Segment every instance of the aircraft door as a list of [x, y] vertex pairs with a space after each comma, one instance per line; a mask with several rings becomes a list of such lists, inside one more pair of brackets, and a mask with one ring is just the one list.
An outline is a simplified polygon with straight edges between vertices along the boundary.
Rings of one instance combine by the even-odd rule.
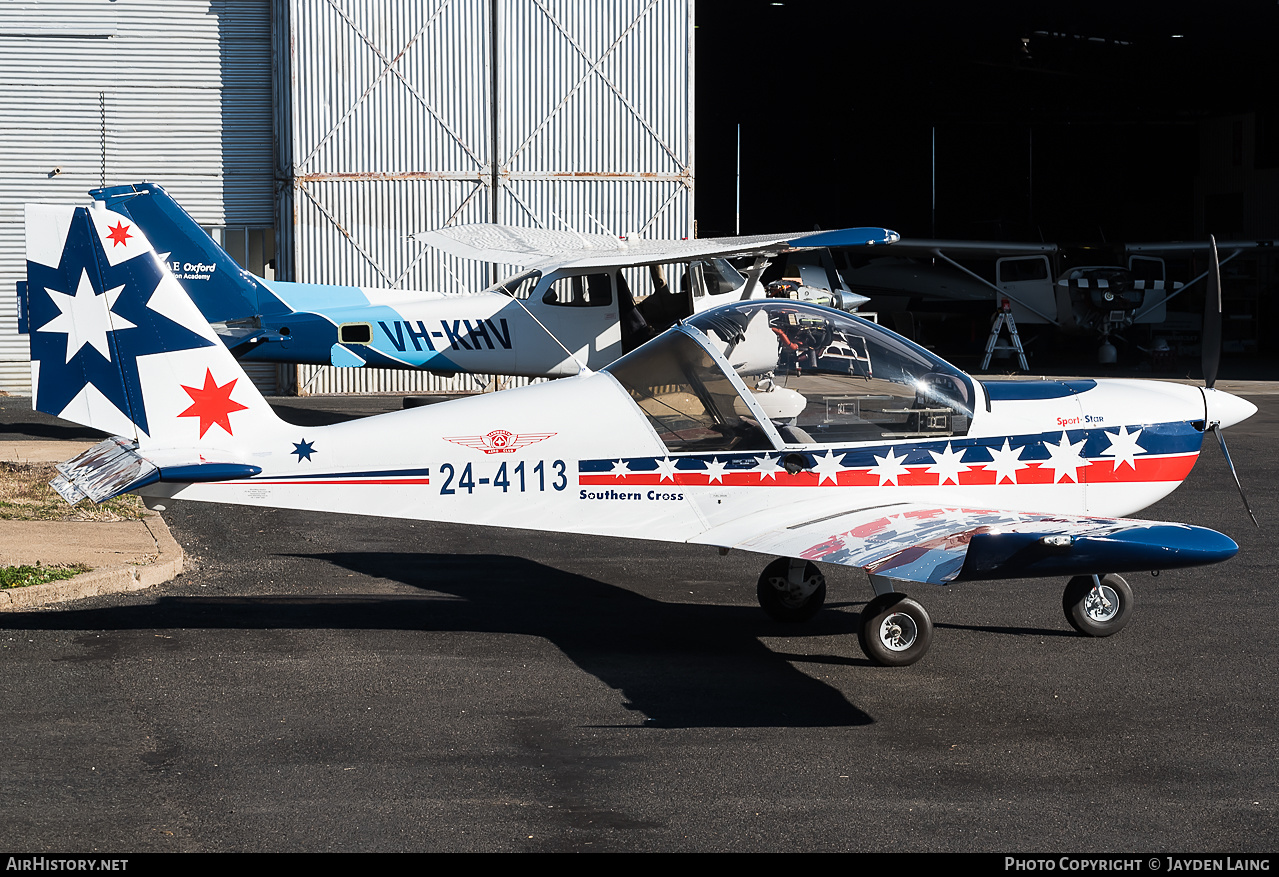
[[996, 284], [1000, 291], [1008, 293], [1014, 318], [1018, 323], [1033, 324], [1045, 324], [1054, 319], [1065, 319], [1072, 314], [1069, 304], [1069, 294], [1067, 290], [1064, 313], [1061, 308], [1053, 281], [1048, 258], [1043, 255], [1000, 258], [996, 262]]
[[569, 356], [560, 346], [567, 348], [590, 369], [597, 370], [622, 354], [622, 338], [614, 274], [611, 270], [606, 272], [574, 275], [556, 274], [548, 275], [534, 293], [529, 302], [530, 309], [559, 342], [549, 339], [536, 347], [540, 355], [551, 357], [556, 363], [568, 360], [562, 373], [571, 374], [577, 372]]
[[1137, 255], [1129, 257], [1128, 266], [1134, 280], [1144, 286], [1144, 295], [1140, 310], [1142, 317], [1134, 322], [1142, 323], [1163, 323], [1167, 318], [1167, 309], [1164, 303], [1167, 293], [1166, 265], [1163, 258]]

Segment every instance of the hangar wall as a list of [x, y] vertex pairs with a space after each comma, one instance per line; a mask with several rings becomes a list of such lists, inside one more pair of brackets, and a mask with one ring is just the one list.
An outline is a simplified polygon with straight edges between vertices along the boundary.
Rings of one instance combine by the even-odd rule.
[[29, 351], [26, 337], [17, 335], [15, 283], [25, 276], [23, 206], [27, 202], [87, 204], [90, 187], [148, 179], [162, 183], [202, 225], [273, 225], [274, 209], [272, 170], [270, 5], [266, 2], [131, 0], [115, 4], [88, 0], [31, 1], [0, 4], [0, 391], [30, 393]]
[[[289, 100], [279, 105], [276, 124], [288, 146], [280, 232], [297, 280], [411, 289], [479, 290], [516, 268], [479, 265], [431, 251], [408, 238], [411, 233], [450, 225], [481, 222], [675, 238], [691, 236], [693, 221], [693, 4], [685, 0], [613, 0], [605, 5], [553, 0], [439, 0], [382, 11], [350, 0], [290, 0], [275, 25], [291, 54]], [[471, 392], [490, 379], [370, 370], [301, 367], [298, 374], [299, 392]]]
[[[687, 0], [613, 0], [600, 4], [558, 0], [437, 0], [407, 4], [372, 4], [348, 0], [33, 0], [0, 4], [0, 391], [30, 393], [27, 338], [17, 335], [15, 284], [23, 275], [22, 205], [27, 201], [86, 203], [89, 188], [148, 179], [163, 184], [202, 226], [275, 227], [278, 278], [406, 289], [478, 290], [517, 267], [478, 265], [427, 250], [408, 238], [414, 232], [458, 223], [485, 222], [674, 238], [691, 236], [693, 223], [693, 4]], [[249, 372], [265, 390], [295, 388], [303, 392], [472, 392], [490, 383], [489, 377], [445, 378], [424, 373], [266, 365]]]

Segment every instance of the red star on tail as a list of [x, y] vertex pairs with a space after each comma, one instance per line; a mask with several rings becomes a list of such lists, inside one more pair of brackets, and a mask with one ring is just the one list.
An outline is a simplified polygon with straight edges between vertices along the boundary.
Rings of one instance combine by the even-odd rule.
[[200, 439], [214, 423], [218, 425], [229, 435], [233, 435], [229, 420], [229, 413], [248, 408], [230, 399], [230, 395], [238, 379], [234, 379], [222, 386], [218, 386], [212, 377], [211, 371], [207, 369], [203, 388], [195, 388], [182, 385], [192, 400], [193, 404], [177, 416], [182, 417], [199, 417]]
[[123, 223], [118, 221], [116, 227], [109, 227], [111, 233], [107, 236], [113, 241], [113, 248], [121, 244], [125, 244], [132, 235], [128, 234], [130, 226], [123, 226]]

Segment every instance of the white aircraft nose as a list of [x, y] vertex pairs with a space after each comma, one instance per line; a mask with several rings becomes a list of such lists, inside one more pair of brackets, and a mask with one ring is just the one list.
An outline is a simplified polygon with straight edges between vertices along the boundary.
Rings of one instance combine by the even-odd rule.
[[1242, 398], [1226, 392], [1213, 389], [1203, 388], [1208, 424], [1218, 423], [1223, 428], [1228, 428], [1246, 419], [1256, 413], [1257, 407], [1250, 402]]

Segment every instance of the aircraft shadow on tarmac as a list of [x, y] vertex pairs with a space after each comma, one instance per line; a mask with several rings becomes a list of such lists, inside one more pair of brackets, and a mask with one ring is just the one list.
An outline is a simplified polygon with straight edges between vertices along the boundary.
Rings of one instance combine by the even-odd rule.
[[[412, 554], [392, 552], [340, 552], [293, 556], [324, 561], [360, 574], [395, 580], [431, 593], [416, 597], [379, 596], [162, 597], [147, 605], [0, 615], [0, 630], [300, 629], [405, 630], [515, 634], [546, 638], [582, 669], [624, 694], [627, 707], [640, 713], [635, 723], [654, 728], [860, 726], [875, 721], [838, 689], [797, 669], [791, 662], [830, 666], [870, 666], [856, 649], [856, 614], [830, 610], [803, 626], [782, 625], [766, 619], [756, 607], [669, 603], [521, 558], [497, 555]], [[760, 642], [759, 636], [833, 637], [856, 654], [778, 654]], [[90, 653], [67, 660], [110, 660], [133, 646], [94, 641]]]

